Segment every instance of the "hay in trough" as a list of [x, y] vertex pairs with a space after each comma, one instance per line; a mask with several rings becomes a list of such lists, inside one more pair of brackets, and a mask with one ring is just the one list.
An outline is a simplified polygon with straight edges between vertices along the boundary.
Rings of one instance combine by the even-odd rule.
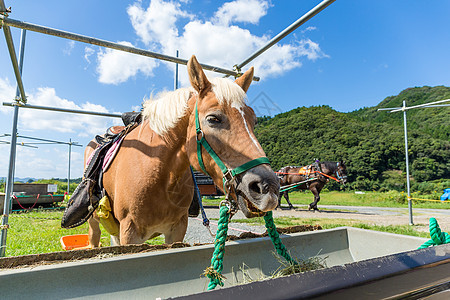
[[239, 269], [242, 274], [242, 281], [237, 280], [237, 276], [234, 276], [233, 281], [236, 280], [236, 284], [245, 284], [260, 281], [278, 278], [280, 277], [292, 275], [297, 273], [301, 273], [316, 270], [327, 268], [326, 261], [328, 257], [322, 257], [316, 256], [305, 259], [293, 258], [295, 262], [288, 262], [282, 257], [275, 252], [272, 252], [275, 257], [280, 264], [280, 268], [276, 269], [269, 277], [261, 272], [255, 276], [251, 274], [250, 269], [244, 262]]

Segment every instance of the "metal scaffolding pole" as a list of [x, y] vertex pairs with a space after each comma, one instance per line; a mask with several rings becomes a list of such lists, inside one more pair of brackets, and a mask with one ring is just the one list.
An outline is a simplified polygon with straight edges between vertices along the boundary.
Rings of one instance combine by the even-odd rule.
[[[67, 143], [69, 142], [64, 142], [52, 140], [40, 138], [25, 136], [21, 135], [17, 135], [18, 138], [28, 139], [40, 141], [44, 142], [48, 142], [46, 143], [32, 143], [35, 144], [61, 144], [68, 145], [73, 144], [71, 145], [82, 147], [82, 145], [77, 142], [73, 142]], [[9, 134], [5, 134], [1, 136], [3, 136], [7, 137], [8, 136], [12, 136]]]
[[[6, 181], [5, 196], [3, 211], [3, 215], [1, 221], [0, 248], [0, 257], [4, 257], [6, 251], [7, 231], [9, 227], [8, 221], [11, 208], [13, 188], [15, 164], [17, 133], [17, 129], [19, 106], [15, 106], [14, 108], [12, 129], [10, 147], [10, 154], [8, 172], [8, 176]], [[22, 72], [24, 51], [25, 43], [26, 31], [22, 30], [21, 36], [19, 65], [18, 66], [15, 56], [14, 46], [11, 38], [8, 44], [8, 48], [10, 44], [14, 52], [10, 52], [15, 71], [17, 64], [18, 78], [18, 84], [16, 92], [16, 99], [19, 98], [19, 92], [22, 96], [22, 101], [25, 101], [25, 94], [21, 85], [21, 76]], [[3, 12], [4, 8], [3, 0], [0, 0], [0, 8]], [[8, 41], [8, 38], [5, 30], [5, 36]]]
[[72, 142], [70, 138], [69, 140], [69, 144], [68, 161], [68, 170], [67, 187], [67, 194], [70, 194], [70, 176], [71, 160], [71, 152]]
[[414, 225], [413, 221], [412, 204], [410, 188], [409, 164], [408, 145], [407, 130], [406, 107], [406, 101], [403, 101], [403, 108], [404, 130], [405, 150], [406, 171], [407, 181], [407, 193], [408, 201], [409, 221], [409, 225]]
[[31, 105], [28, 104], [24, 105], [16, 103], [3, 102], [3, 106], [5, 106], [35, 109], [42, 110], [46, 110], [60, 112], [82, 114], [100, 116], [121, 118], [121, 114], [105, 113], [96, 112], [92, 111], [77, 110], [71, 109], [59, 108], [43, 106]]
[[324, 0], [296, 21], [269, 41], [266, 45], [262, 47], [251, 55], [245, 60], [239, 64], [234, 67], [238, 71], [243, 67], [260, 55], [282, 39], [288, 35], [300, 26], [307, 22], [309, 20], [327, 7], [336, 0]]
[[[187, 65], [188, 60], [153, 52], [146, 50], [128, 46], [87, 36], [51, 28], [39, 25], [29, 23], [5, 17], [0, 15], [0, 19], [2, 19], [4, 25], [25, 29], [27, 30], [55, 36], [104, 47], [127, 52], [140, 55], [176, 63], [180, 64]], [[230, 70], [205, 64], [201, 64], [203, 69], [232, 76], [237, 76], [240, 74], [236, 71]], [[252, 80], [258, 81], [261, 79], [255, 76]]]
[[[178, 88], [178, 63], [175, 64], [174, 82], [174, 90], [177, 90]], [[177, 50], [176, 50], [176, 55], [177, 59], [179, 55], [179, 51]]]
[[[11, 33], [9, 26], [7, 26], [3, 21], [0, 25], [0, 28], [2, 25], [4, 33], [13, 68], [17, 83], [17, 87], [21, 94], [16, 94], [16, 99], [19, 99], [20, 95], [23, 103], [26, 103], [26, 97], [21, 76], [22, 65], [19, 66], [15, 50]], [[5, 19], [5, 17], [8, 13], [3, 0], [0, 0], [0, 14], [0, 18]], [[21, 47], [20, 53], [21, 55], [20, 59], [23, 63], [23, 50]], [[25, 40], [25, 30], [22, 30], [22, 35], [21, 39]]]
[[[81, 147], [83, 146], [77, 142], [72, 142], [71, 138], [70, 140], [69, 138], [69, 142], [64, 142], [46, 139], [31, 137], [27, 136], [17, 135], [17, 138], [31, 139], [32, 140], [43, 141], [41, 142], [23, 144], [25, 143], [18, 144], [21, 145], [36, 148], [38, 147], [31, 146], [31, 144], [35, 145], [40, 144], [38, 145], [45, 144], [62, 144], [67, 145], [69, 146], [68, 161], [68, 181], [67, 179], [68, 184], [67, 193], [69, 193], [70, 180], [71, 160], [71, 150], [72, 146], [76, 146]], [[0, 135], [0, 137], [7, 137], [12, 136], [9, 134], [2, 134], [4, 135]]]
[[389, 113], [403, 111], [404, 130], [405, 150], [406, 171], [407, 185], [407, 198], [408, 202], [409, 220], [409, 225], [414, 225], [413, 220], [412, 201], [411, 196], [410, 185], [409, 162], [408, 148], [407, 125], [406, 111], [410, 109], [420, 108], [437, 107], [443, 107], [450, 106], [447, 104], [441, 104], [439, 103], [450, 102], [450, 99], [442, 100], [413, 106], [407, 107], [406, 105], [406, 101], [403, 101], [403, 107], [381, 108], [377, 111], [385, 111], [390, 110]]

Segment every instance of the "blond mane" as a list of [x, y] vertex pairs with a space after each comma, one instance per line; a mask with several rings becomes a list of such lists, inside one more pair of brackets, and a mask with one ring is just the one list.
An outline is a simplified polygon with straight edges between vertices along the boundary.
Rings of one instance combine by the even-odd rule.
[[[171, 129], [175, 127], [178, 122], [186, 113], [188, 109], [188, 101], [192, 94], [198, 93], [191, 87], [176, 90], [176, 91], [160, 93], [155, 99], [151, 98], [144, 102], [142, 114], [143, 118], [148, 121], [150, 128], [156, 133], [161, 136], [163, 136]], [[211, 81], [213, 91], [220, 105], [225, 104], [239, 109], [245, 105], [246, 101], [246, 93], [234, 82], [225, 78], [213, 78]]]

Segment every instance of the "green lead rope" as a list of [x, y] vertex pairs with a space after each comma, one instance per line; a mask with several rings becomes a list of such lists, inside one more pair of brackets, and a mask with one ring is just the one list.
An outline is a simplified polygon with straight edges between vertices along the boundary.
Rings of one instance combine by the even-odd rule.
[[211, 266], [206, 269], [204, 274], [210, 279], [207, 290], [212, 290], [218, 285], [223, 286], [222, 275], [223, 265], [223, 261], [225, 249], [225, 244], [228, 230], [229, 214], [229, 207], [225, 205], [220, 207], [218, 227], [215, 241], [214, 243], [215, 247], [211, 261]]
[[442, 244], [446, 244], [450, 243], [450, 234], [441, 231], [441, 230], [436, 219], [434, 218], [430, 218], [429, 228], [430, 230], [430, 235], [431, 239], [420, 246], [418, 249], [421, 249]]
[[[211, 266], [206, 269], [204, 273], [210, 280], [207, 290], [213, 290], [218, 285], [223, 286], [223, 275], [221, 274], [223, 269], [223, 261], [225, 249], [225, 243], [228, 231], [229, 213], [229, 208], [225, 205], [220, 207], [220, 214], [215, 243], [215, 248], [211, 262]], [[284, 258], [290, 263], [295, 265], [296, 263], [291, 257], [281, 240], [274, 224], [272, 211], [268, 211], [264, 217], [266, 229], [278, 254]]]
[[273, 218], [273, 214], [272, 211], [268, 211], [264, 217], [265, 222], [265, 226], [267, 229], [268, 234], [278, 254], [284, 258], [291, 264], [295, 265], [296, 263], [291, 257], [288, 252], [286, 248], [282, 242], [276, 229]]

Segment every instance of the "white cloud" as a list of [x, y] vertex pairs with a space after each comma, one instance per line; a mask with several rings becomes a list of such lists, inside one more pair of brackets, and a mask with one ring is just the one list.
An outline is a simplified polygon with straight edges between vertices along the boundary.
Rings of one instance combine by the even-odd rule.
[[85, 47], [85, 53], [84, 58], [87, 62], [89, 64], [91, 63], [90, 58], [90, 56], [94, 54], [95, 52], [94, 48], [89, 47]]
[[[135, 75], [139, 72], [147, 76], [152, 76], [153, 74], [152, 70], [160, 64], [154, 59], [117, 50], [106, 49], [98, 51], [98, 57], [99, 63], [97, 67], [97, 71], [99, 74], [99, 82], [109, 84], [118, 84], [124, 82]], [[127, 46], [132, 46], [132, 44], [128, 42], [118, 42], [121, 44]]]
[[[225, 3], [216, 11], [210, 19], [202, 19], [198, 16], [194, 16], [182, 8], [188, 5], [162, 0], [151, 0], [147, 8], [142, 7], [142, 2], [138, 1], [128, 7], [127, 11], [138, 38], [151, 50], [173, 56], [176, 50], [180, 50], [180, 56], [187, 59], [194, 53], [201, 63], [228, 68], [242, 61], [255, 51], [267, 43], [271, 37], [266, 35], [258, 36], [253, 34], [248, 30], [237, 25], [238, 22], [256, 24], [267, 12], [270, 6], [269, 1], [259, 0], [252, 0], [248, 1], [240, 0]], [[261, 76], [263, 80], [272, 76], [278, 76], [284, 72], [303, 66], [301, 59], [315, 60], [319, 58], [328, 57], [320, 48], [319, 44], [308, 39], [296, 39], [292, 42], [276, 45], [249, 65], [255, 66], [256, 75]], [[131, 58], [130, 54], [122, 53], [117, 51], [105, 50], [98, 53], [98, 63], [99, 82], [117, 84], [125, 81], [134, 76], [139, 72], [147, 76], [154, 76], [153, 69], [159, 66], [158, 61], [139, 58], [138, 56]], [[186, 72], [180, 71], [180, 81], [182, 85], [188, 84]], [[162, 63], [172, 69], [174, 63]], [[315, 30], [315, 27], [308, 27], [307, 31]]]
[[74, 50], [75, 45], [75, 41], [71, 40], [67, 42], [66, 46], [67, 47], [63, 49], [63, 53], [68, 56], [71, 55], [73, 48]]
[[320, 48], [319, 44], [314, 42], [309, 39], [302, 39], [304, 40], [298, 41], [297, 53], [301, 56], [305, 56], [310, 60], [314, 61], [319, 58], [328, 58], [329, 56], [323, 52]]
[[300, 32], [305, 33], [307, 33], [305, 32], [317, 30], [317, 27], [313, 26], [308, 26], [308, 27]]
[[128, 7], [127, 11], [134, 29], [135, 29], [136, 33], [146, 45], [151, 45], [151, 43], [164, 44], [169, 44], [174, 42], [172, 41], [178, 37], [178, 30], [174, 25], [178, 18], [191, 18], [192, 16], [181, 9], [181, 5], [179, 3], [169, 2], [165, 2], [162, 0], [152, 0], [147, 9], [142, 8], [141, 3], [137, 2]]
[[258, 23], [260, 18], [267, 14], [267, 11], [269, 7], [269, 3], [267, 1], [251, 0], [235, 0], [237, 1], [228, 2], [226, 3], [218, 9], [215, 15], [215, 18], [217, 22], [224, 25], [228, 25], [234, 22], [240, 22], [256, 24]]
[[[111, 120], [107, 118], [95, 116], [63, 113], [57, 113], [43, 110], [23, 109], [20, 112], [19, 125], [25, 130], [52, 130], [60, 132], [69, 132], [78, 134], [80, 136], [91, 136], [104, 133], [106, 128], [111, 124]], [[71, 101], [58, 96], [54, 88], [46, 87], [38, 88], [36, 92], [28, 94], [28, 104], [34, 105], [73, 109], [78, 110], [83, 110], [99, 112], [109, 112], [106, 108], [102, 106], [88, 102], [78, 105]], [[7, 79], [0, 79], [0, 94], [7, 99], [11, 99], [15, 92], [15, 88], [11, 85]], [[1, 113], [11, 113], [11, 109], [0, 106]]]
[[[87, 115], [60, 113], [60, 114], [48, 111], [39, 111], [39, 113], [33, 110], [24, 110], [21, 114], [20, 123], [25, 128], [33, 130], [53, 130], [61, 132], [74, 132], [81, 136], [92, 135], [103, 133], [108, 126], [110, 120], [105, 118]], [[56, 95], [55, 89], [47, 87], [37, 89], [37, 93], [29, 96], [29, 104], [56, 107], [99, 112], [109, 112], [105, 107], [87, 102], [80, 105], [80, 106], [69, 100], [61, 98]]]
[[[6, 78], [4, 79], [0, 78], [0, 102], [13, 102], [15, 95], [16, 88], [10, 84], [9, 80]], [[5, 114], [10, 112], [12, 108], [1, 105], [0, 106], [0, 112]]]
[[[66, 178], [68, 170], [68, 147], [60, 146], [51, 146], [39, 145], [39, 149], [36, 149], [24, 147], [17, 147], [16, 152], [15, 177], [56, 178], [54, 177]], [[80, 147], [72, 147], [71, 158], [71, 178], [81, 177], [83, 173], [83, 149]]]

